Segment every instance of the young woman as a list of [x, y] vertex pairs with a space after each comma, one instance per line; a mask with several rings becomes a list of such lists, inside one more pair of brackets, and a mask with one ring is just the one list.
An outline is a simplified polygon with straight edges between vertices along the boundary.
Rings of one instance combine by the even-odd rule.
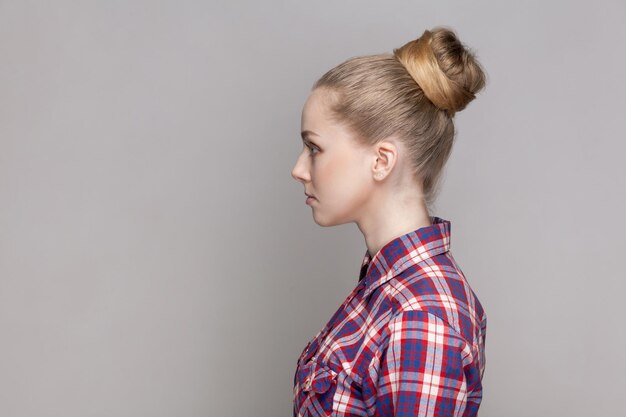
[[316, 224], [327, 226], [355, 222], [364, 236], [367, 248], [361, 267], [358, 284], [326, 325], [306, 346], [298, 360], [294, 381], [294, 416], [476, 416], [482, 397], [482, 379], [485, 363], [486, 314], [450, 251], [451, 222], [429, 214], [441, 174], [452, 148], [454, 137], [453, 115], [465, 107], [485, 85], [485, 75], [474, 55], [464, 47], [452, 30], [438, 27], [388, 54], [352, 58], [331, 69], [315, 83], [302, 112], [302, 132], [303, 148], [291, 175], [302, 184]]

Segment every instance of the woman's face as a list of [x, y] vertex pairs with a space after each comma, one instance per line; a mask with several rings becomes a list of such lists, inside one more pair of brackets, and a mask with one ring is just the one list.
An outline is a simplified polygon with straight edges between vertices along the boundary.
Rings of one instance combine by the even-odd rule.
[[321, 226], [328, 226], [342, 224], [354, 221], [365, 208], [374, 183], [372, 172], [374, 158], [371, 150], [357, 143], [355, 135], [347, 126], [331, 120], [328, 106], [329, 92], [323, 89], [316, 89], [311, 94], [304, 105], [301, 122], [303, 148], [292, 171], [292, 177], [304, 185], [304, 192], [314, 197], [309, 203], [313, 211], [314, 220]]

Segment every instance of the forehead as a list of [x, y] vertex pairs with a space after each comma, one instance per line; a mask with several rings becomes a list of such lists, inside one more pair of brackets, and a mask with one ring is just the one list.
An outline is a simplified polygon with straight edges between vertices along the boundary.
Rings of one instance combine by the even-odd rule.
[[303, 129], [308, 130], [312, 129], [317, 125], [329, 123], [332, 123], [329, 110], [333, 96], [327, 90], [319, 88], [311, 92], [303, 107], [302, 114], [302, 125]]
[[303, 107], [302, 114], [301, 125], [303, 131], [311, 131], [315, 133], [323, 140], [327, 138], [331, 139], [339, 137], [346, 138], [350, 138], [355, 137], [353, 130], [345, 123], [338, 119], [331, 110], [339, 98], [338, 93], [327, 88], [324, 87], [313, 90], [307, 99]]
[[304, 105], [302, 115], [302, 131], [309, 131], [316, 134], [311, 138], [319, 144], [323, 146], [342, 147], [347, 147], [351, 149], [360, 148], [365, 150], [369, 147], [357, 139], [357, 134], [347, 124], [340, 121], [335, 118], [330, 110], [332, 106], [339, 98], [336, 92], [323, 88], [319, 88], [311, 92]]

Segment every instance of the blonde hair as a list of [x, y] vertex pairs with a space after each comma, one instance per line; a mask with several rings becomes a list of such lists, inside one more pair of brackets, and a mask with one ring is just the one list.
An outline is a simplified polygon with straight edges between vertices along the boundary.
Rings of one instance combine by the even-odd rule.
[[389, 136], [397, 135], [407, 147], [415, 178], [422, 181], [425, 203], [430, 210], [438, 192], [441, 173], [451, 152], [455, 133], [453, 118], [455, 113], [463, 109], [475, 98], [475, 94], [485, 86], [486, 75], [475, 57], [460, 41], [453, 30], [443, 27], [427, 30], [419, 37], [394, 50], [392, 54], [382, 54], [354, 57], [338, 65], [327, 72], [314, 84], [312, 89], [325, 88], [332, 92], [330, 108], [334, 118], [352, 128], [363, 143], [372, 145]]

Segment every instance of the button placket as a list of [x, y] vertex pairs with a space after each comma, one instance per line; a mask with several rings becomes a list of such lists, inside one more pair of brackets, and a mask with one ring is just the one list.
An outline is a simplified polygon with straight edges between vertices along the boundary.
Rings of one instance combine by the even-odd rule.
[[303, 389], [308, 391], [309, 390], [310, 390], [312, 385], [311, 380], [312, 382], [311, 376], [308, 376], [305, 380], [303, 385]]
[[359, 282], [359, 283], [348, 297], [329, 321], [325, 327], [317, 337], [317, 353], [307, 360], [313, 360], [324, 344], [329, 333], [333, 330], [338, 319], [346, 310], [352, 301], [364, 290], [365, 286], [365, 281]]

